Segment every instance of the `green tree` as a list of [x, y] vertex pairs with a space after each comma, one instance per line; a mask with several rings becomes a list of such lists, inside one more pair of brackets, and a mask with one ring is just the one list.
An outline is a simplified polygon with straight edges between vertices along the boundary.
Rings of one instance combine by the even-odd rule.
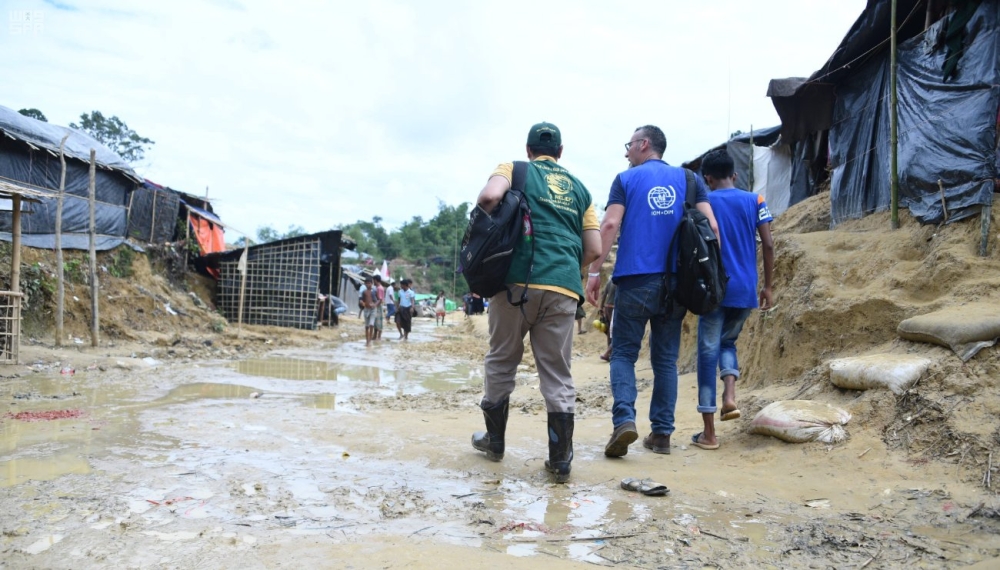
[[265, 226], [263, 227], [258, 227], [256, 234], [257, 236], [257, 243], [268, 243], [282, 239], [280, 233], [271, 226]]
[[308, 235], [309, 233], [303, 227], [296, 225], [289, 225], [288, 231], [279, 239], [286, 239]]
[[99, 111], [93, 111], [89, 114], [81, 114], [79, 124], [71, 123], [69, 127], [80, 130], [89, 134], [120, 156], [128, 163], [135, 163], [143, 160], [146, 147], [156, 144], [150, 139], [142, 137], [116, 116], [106, 117]]
[[48, 122], [46, 116], [39, 110], [35, 108], [23, 108], [18, 111], [21, 115], [35, 119], [44, 122]]

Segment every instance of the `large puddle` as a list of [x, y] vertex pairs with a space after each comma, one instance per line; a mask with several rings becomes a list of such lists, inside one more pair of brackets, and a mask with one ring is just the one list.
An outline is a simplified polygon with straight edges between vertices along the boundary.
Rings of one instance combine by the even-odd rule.
[[[50, 480], [66, 474], [85, 474], [91, 472], [92, 458], [115, 448], [141, 447], [157, 436], [140, 428], [139, 417], [145, 411], [203, 401], [223, 405], [239, 406], [259, 397], [296, 407], [356, 413], [350, 399], [366, 393], [386, 397], [457, 389], [480, 377], [482, 372], [457, 363], [438, 360], [418, 366], [393, 366], [398, 352], [393, 342], [385, 341], [368, 350], [358, 341], [327, 351], [301, 350], [235, 362], [204, 363], [180, 368], [166, 363], [136, 371], [120, 382], [101, 380], [97, 370], [80, 370], [65, 376], [57, 365], [20, 377], [0, 380], [0, 488], [34, 480]], [[21, 421], [16, 414], [49, 412], [77, 410], [80, 417], [42, 421]], [[444, 331], [418, 325], [409, 342], [420, 342]]]

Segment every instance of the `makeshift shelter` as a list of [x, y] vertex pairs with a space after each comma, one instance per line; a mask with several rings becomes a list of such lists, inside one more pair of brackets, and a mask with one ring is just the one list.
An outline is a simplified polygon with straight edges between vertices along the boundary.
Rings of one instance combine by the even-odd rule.
[[808, 185], [807, 174], [804, 163], [793, 160], [795, 146], [787, 144], [779, 137], [781, 125], [738, 135], [726, 142], [710, 149], [697, 158], [683, 164], [684, 167], [699, 172], [702, 160], [708, 152], [724, 148], [734, 160], [737, 177], [737, 186], [758, 193], [764, 197], [772, 214], [776, 216], [782, 213], [790, 206], [808, 197]]
[[216, 306], [230, 322], [288, 327], [313, 330], [320, 319], [321, 313], [320, 295], [339, 295], [340, 273], [340, 251], [342, 247], [353, 249], [355, 245], [351, 239], [343, 239], [341, 230], [332, 230], [199, 257], [195, 263], [217, 271], [220, 276], [216, 294]]
[[[65, 193], [63, 203], [61, 244], [64, 249], [89, 249], [89, 165], [91, 148], [96, 151], [96, 166], [95, 185], [97, 250], [111, 249], [125, 241], [128, 219], [128, 195], [142, 181], [127, 163], [96, 140], [79, 131], [43, 122], [22, 115], [11, 109], [0, 106], [0, 180], [28, 188], [40, 188], [52, 192], [31, 205], [22, 220], [23, 245], [51, 249], [55, 247], [56, 194], [60, 186], [61, 166], [59, 155], [60, 141], [68, 134], [64, 147], [66, 166]], [[10, 212], [0, 212], [0, 239], [12, 241], [12, 216]]]
[[[998, 104], [1000, 100], [1000, 59], [996, 56], [1000, 42], [1000, 0], [978, 0], [947, 2], [936, 0], [897, 0], [898, 74], [898, 147], [899, 203], [922, 223], [950, 222], [972, 216], [991, 204], [998, 170]], [[890, 208], [890, 106], [890, 0], [871, 0], [826, 64], [809, 78], [772, 79], [767, 91], [782, 121], [781, 140], [803, 144], [812, 172], [819, 174], [828, 166], [831, 178], [831, 218], [833, 224]]]
[[193, 235], [198, 242], [200, 255], [225, 251], [224, 230], [221, 221], [214, 212], [211, 203], [206, 199], [157, 184], [147, 179], [130, 194], [128, 205], [128, 237], [148, 243], [163, 243], [185, 239]]

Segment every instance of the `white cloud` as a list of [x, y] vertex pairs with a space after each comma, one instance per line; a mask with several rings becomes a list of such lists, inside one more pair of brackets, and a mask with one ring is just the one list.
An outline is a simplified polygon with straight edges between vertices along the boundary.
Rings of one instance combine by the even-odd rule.
[[157, 141], [139, 171], [159, 183], [200, 195], [207, 184], [222, 219], [247, 232], [267, 224], [281, 230], [297, 224], [312, 232], [379, 215], [392, 228], [418, 215], [426, 219], [436, 214], [439, 199], [451, 205], [473, 200], [497, 162], [523, 158], [526, 130], [535, 122], [546, 119], [562, 127], [565, 147], [563, 163], [587, 184], [599, 205], [605, 203], [611, 179], [625, 166], [623, 144], [636, 126], [659, 124], [668, 135], [667, 161], [680, 163], [723, 141], [731, 131], [772, 126], [779, 120], [765, 94], [770, 78], [809, 75], [823, 64], [864, 7], [865, 0], [799, 0], [633, 3], [625, 7], [602, 1], [506, 2], [336, 2], [327, 5], [299, 0], [284, 3], [180, 0], [169, 3], [136, 3], [123, 0], [60, 1], [14, 0], [7, 10], [41, 11], [42, 32], [31, 36], [0, 29], [0, 49], [8, 55], [7, 76], [19, 79], [0, 84], [0, 104], [14, 108], [37, 107], [54, 123], [67, 124], [93, 109], [118, 116], [142, 135]]

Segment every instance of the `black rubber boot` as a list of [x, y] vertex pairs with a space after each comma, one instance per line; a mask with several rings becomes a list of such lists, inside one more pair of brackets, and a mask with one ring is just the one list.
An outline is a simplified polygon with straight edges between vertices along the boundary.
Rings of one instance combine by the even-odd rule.
[[509, 408], [509, 398], [494, 404], [484, 398], [480, 403], [485, 419], [486, 431], [475, 432], [472, 436], [472, 444], [475, 449], [485, 452], [488, 459], [495, 461], [502, 461], [505, 447], [504, 440]]
[[573, 454], [572, 440], [574, 428], [574, 413], [548, 413], [549, 459], [545, 462], [545, 466], [548, 471], [554, 474], [557, 483], [566, 483], [569, 479]]

